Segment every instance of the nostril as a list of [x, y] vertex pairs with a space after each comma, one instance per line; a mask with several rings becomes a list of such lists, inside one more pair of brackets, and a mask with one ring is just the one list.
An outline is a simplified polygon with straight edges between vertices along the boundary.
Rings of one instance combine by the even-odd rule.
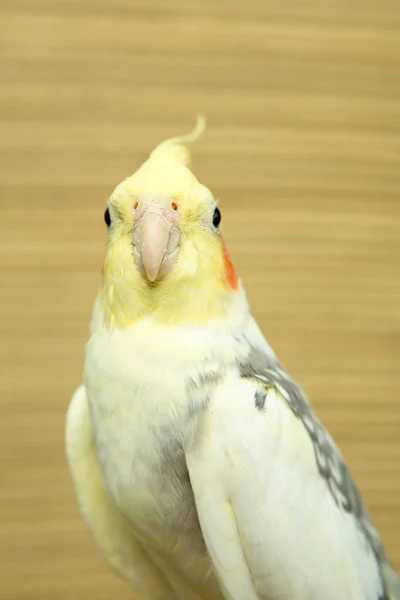
[[176, 202], [174, 200], [171, 204], [172, 209], [175, 211], [179, 210], [178, 209], [178, 206]]

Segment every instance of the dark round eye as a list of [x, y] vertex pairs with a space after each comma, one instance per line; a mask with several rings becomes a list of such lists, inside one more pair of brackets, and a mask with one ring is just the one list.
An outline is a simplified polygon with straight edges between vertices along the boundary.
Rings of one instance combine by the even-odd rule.
[[104, 215], [104, 219], [107, 226], [108, 227], [110, 227], [111, 223], [111, 218], [110, 213], [108, 207], [105, 211]]
[[213, 224], [215, 228], [218, 228], [221, 221], [221, 215], [220, 211], [216, 206], [213, 216]]

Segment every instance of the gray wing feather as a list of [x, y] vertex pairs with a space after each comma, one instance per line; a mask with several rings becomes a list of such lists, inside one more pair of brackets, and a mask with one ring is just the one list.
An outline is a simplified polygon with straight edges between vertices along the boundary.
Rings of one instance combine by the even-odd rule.
[[[367, 544], [371, 547], [379, 564], [384, 591], [379, 600], [400, 600], [400, 581], [397, 575], [386, 556], [378, 534], [361, 499], [360, 494], [342, 455], [329, 434], [314, 413], [305, 395], [300, 388], [290, 377], [277, 359], [250, 345], [251, 349], [247, 359], [238, 363], [241, 376], [257, 380], [265, 386], [275, 387], [297, 418], [301, 420], [312, 441], [316, 463], [320, 474], [325, 480], [335, 502], [339, 508], [353, 515], [364, 535]], [[265, 395], [257, 391], [255, 398], [256, 409], [263, 410], [265, 403]]]

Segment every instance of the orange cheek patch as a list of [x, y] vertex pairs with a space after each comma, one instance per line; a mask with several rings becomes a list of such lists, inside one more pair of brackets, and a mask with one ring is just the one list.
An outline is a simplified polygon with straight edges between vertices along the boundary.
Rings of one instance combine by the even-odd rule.
[[226, 279], [229, 286], [234, 290], [236, 290], [238, 286], [238, 280], [236, 272], [234, 267], [229, 256], [224, 240], [221, 235], [221, 240], [223, 252], [223, 257], [225, 273]]

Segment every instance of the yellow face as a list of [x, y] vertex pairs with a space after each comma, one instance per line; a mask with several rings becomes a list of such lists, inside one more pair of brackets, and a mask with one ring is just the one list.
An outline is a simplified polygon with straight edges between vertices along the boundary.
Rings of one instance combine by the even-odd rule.
[[187, 166], [188, 153], [180, 144], [165, 144], [158, 147], [136, 173], [117, 186], [110, 198], [105, 217], [108, 224], [108, 242], [103, 274], [103, 282], [97, 305], [102, 315], [103, 325], [108, 328], [126, 328], [141, 317], [150, 314], [157, 320], [167, 323], [203, 322], [223, 315], [233, 301], [237, 287], [237, 279], [219, 231], [220, 214], [215, 200], [208, 189], [200, 184]]

